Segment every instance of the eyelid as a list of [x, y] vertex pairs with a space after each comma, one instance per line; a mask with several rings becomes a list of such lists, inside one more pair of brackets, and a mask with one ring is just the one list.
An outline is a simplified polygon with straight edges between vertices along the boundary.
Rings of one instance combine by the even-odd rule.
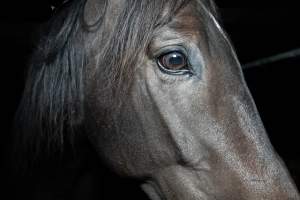
[[174, 70], [168, 69], [160, 65], [158, 61], [157, 64], [161, 71], [162, 71], [169, 74], [176, 75], [184, 75], [188, 74], [191, 75], [194, 73], [192, 71], [188, 69]]
[[153, 53], [153, 58], [157, 59], [159, 57], [163, 55], [167, 54], [171, 52], [178, 52], [183, 53], [186, 57], [188, 60], [188, 52], [186, 48], [182, 45], [178, 44], [179, 45], [171, 45], [165, 46], [161, 48]]

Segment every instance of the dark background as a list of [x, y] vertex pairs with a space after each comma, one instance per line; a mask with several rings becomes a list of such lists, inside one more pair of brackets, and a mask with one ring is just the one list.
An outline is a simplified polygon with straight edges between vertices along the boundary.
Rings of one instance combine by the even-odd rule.
[[[102, 166], [93, 150], [83, 138], [78, 142], [77, 151], [70, 153], [67, 147], [63, 157], [47, 156], [27, 172], [17, 173], [11, 163], [11, 154], [12, 136], [11, 129], [14, 113], [18, 105], [24, 84], [24, 75], [28, 59], [32, 50], [37, 28], [48, 20], [52, 13], [50, 5], [59, 6], [61, 0], [53, 1], [29, 0], [25, 1], [17, 0], [12, 2], [4, 2], [0, 4], [0, 28], [1, 88], [1, 117], [1, 161], [1, 183], [5, 185], [3, 195], [9, 195], [2, 199], [17, 199], [21, 198], [42, 199], [117, 199], [121, 197], [131, 199], [135, 197], [144, 198], [143, 194], [135, 187], [139, 182], [119, 178]], [[244, 70], [245, 77], [273, 145], [285, 162], [298, 186], [300, 186], [300, 152], [298, 136], [299, 132], [299, 73], [300, 56]], [[218, 0], [222, 22], [232, 41], [242, 64], [300, 47], [300, 33], [299, 24], [300, 16], [299, 7], [286, 1], [276, 5], [275, 3], [263, 5], [258, 1], [244, 1], [238, 5], [231, 2]]]

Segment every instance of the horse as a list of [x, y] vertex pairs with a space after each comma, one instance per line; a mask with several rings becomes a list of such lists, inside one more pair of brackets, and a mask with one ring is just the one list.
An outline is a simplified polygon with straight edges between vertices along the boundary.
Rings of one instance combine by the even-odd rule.
[[80, 134], [88, 138], [102, 163], [121, 177], [126, 177], [140, 180], [140, 187], [152, 200], [167, 199], [191, 200], [196, 199], [283, 200], [300, 199], [297, 189], [285, 165], [271, 145], [254, 102], [245, 82], [237, 56], [228, 36], [220, 25], [218, 11], [213, 0], [75, 0], [66, 2], [52, 17], [33, 54], [30, 63], [23, 95], [16, 116], [17, 137], [27, 151], [34, 156], [45, 151], [62, 151], [64, 144]]

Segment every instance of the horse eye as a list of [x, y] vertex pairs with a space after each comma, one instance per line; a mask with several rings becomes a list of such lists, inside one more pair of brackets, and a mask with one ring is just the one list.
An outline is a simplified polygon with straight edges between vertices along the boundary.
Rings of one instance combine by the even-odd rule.
[[158, 65], [165, 70], [170, 71], [168, 70], [174, 71], [183, 70], [187, 70], [187, 60], [186, 56], [183, 53], [175, 51], [174, 52], [170, 52], [161, 56], [158, 57]]

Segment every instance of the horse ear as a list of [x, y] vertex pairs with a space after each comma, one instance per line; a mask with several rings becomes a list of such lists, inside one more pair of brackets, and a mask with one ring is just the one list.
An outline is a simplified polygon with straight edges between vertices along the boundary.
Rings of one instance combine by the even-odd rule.
[[214, 16], [215, 17], [218, 19], [219, 17], [218, 12], [218, 8], [213, 0], [208, 0], [207, 3], [208, 8], [210, 8], [210, 10]]
[[102, 19], [105, 13], [107, 2], [106, 0], [87, 0], [84, 9], [84, 23], [89, 27], [97, 25], [100, 22], [102, 22]]

